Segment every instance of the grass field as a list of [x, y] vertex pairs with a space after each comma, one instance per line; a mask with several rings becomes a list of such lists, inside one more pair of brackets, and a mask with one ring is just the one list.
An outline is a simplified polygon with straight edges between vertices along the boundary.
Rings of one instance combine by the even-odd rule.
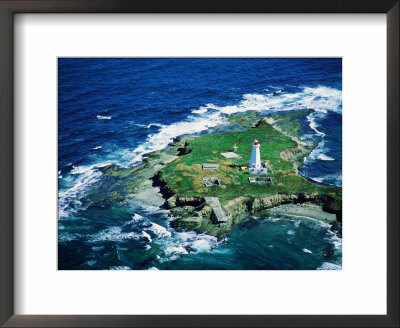
[[[330, 194], [336, 198], [340, 196], [340, 190], [332, 189], [310, 182], [298, 175], [291, 161], [282, 159], [279, 153], [290, 147], [296, 147], [297, 143], [289, 137], [278, 131], [269, 124], [264, 123], [257, 127], [251, 127], [256, 119], [257, 113], [252, 112], [231, 117], [230, 121], [241, 128], [237, 131], [230, 131], [222, 133], [211, 133], [203, 135], [188, 141], [186, 146], [191, 152], [176, 159], [161, 170], [163, 179], [171, 190], [178, 195], [193, 196], [217, 196], [222, 203], [239, 196], [263, 197], [271, 194], [284, 193], [311, 193]], [[273, 179], [273, 184], [249, 184], [248, 179], [249, 175], [247, 170], [241, 171], [239, 167], [249, 163], [252, 145], [255, 138], [260, 142], [261, 161], [269, 160], [269, 175]], [[218, 177], [221, 181], [221, 187], [205, 187], [202, 177]], [[226, 159], [219, 153], [231, 151], [235, 143], [238, 148], [237, 153], [243, 158], [235, 160]], [[202, 163], [218, 163], [220, 166], [219, 170], [211, 171], [202, 170]]]

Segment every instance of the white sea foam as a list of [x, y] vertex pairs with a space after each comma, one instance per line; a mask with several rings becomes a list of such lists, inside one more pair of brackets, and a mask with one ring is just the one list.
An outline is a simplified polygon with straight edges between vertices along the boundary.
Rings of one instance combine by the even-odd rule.
[[123, 225], [130, 225], [135, 224], [140, 221], [143, 220], [143, 216], [140, 215], [136, 213], [134, 213], [134, 216], [133, 214], [132, 219], [124, 223], [126, 224]]
[[123, 226], [132, 225], [138, 227], [138, 223], [142, 227], [140, 233], [128, 232], [123, 233], [121, 227], [114, 227], [104, 230], [92, 237], [91, 242], [106, 241], [119, 241], [127, 239], [134, 239], [147, 238], [148, 244], [144, 246], [148, 251], [151, 247], [149, 243], [155, 244], [163, 251], [157, 258], [159, 262], [171, 261], [186, 255], [190, 252], [207, 252], [216, 248], [219, 244], [217, 238], [203, 234], [198, 234], [192, 231], [178, 232], [168, 226], [166, 227], [158, 223], [152, 221], [152, 215], [156, 215], [156, 220], [160, 220], [159, 213], [166, 217], [169, 212], [153, 206], [143, 205], [141, 209], [147, 215], [142, 215], [134, 213], [131, 220], [125, 222]]
[[108, 241], [120, 241], [132, 239], [139, 239], [144, 236], [135, 232], [122, 232], [122, 228], [120, 227], [115, 226], [107, 229], [103, 230], [96, 234], [92, 235], [89, 241], [93, 243]]
[[73, 167], [71, 171], [71, 175], [76, 176], [73, 181], [73, 185], [69, 188], [65, 190], [60, 190], [58, 195], [59, 197], [59, 218], [65, 218], [78, 211], [82, 207], [82, 203], [79, 199], [84, 196], [86, 190], [90, 186], [99, 181], [102, 174], [98, 169], [102, 164], [96, 165], [97, 164], [89, 166], [81, 166]]
[[143, 237], [147, 238], [149, 242], [152, 242], [152, 238], [151, 237], [147, 232], [143, 231], [142, 230]]
[[141, 204], [141, 209], [146, 213], [160, 213], [167, 214], [171, 211], [163, 209], [162, 209], [159, 207], [154, 206], [146, 204]]
[[118, 166], [123, 168], [127, 168], [131, 166], [131, 162], [135, 155], [132, 149], [122, 148], [120, 148], [115, 150], [109, 151], [105, 154], [101, 156], [108, 162], [108, 163], [118, 165]]
[[328, 262], [324, 262], [321, 266], [316, 269], [319, 270], [340, 270], [342, 269], [341, 265], [336, 264]]
[[262, 111], [267, 111], [272, 109], [276, 111], [282, 111], [300, 109], [306, 109], [310, 108], [322, 112], [333, 111], [341, 113], [342, 98], [342, 92], [337, 89], [322, 86], [314, 88], [304, 88], [301, 92], [295, 93], [276, 92], [264, 95], [262, 94], [247, 94], [243, 95], [243, 99], [236, 105], [231, 105], [222, 107], [211, 104], [207, 104], [205, 108], [217, 110], [226, 114], [230, 114], [252, 110]]
[[72, 166], [71, 174], [75, 175], [76, 174], [82, 174], [88, 172], [91, 168], [92, 167], [86, 166], [76, 166], [78, 167]]
[[333, 185], [341, 187], [342, 185], [342, 175], [341, 173], [337, 173], [335, 174], [330, 174], [319, 177], [310, 177], [310, 179], [320, 183], [324, 183], [326, 184]]
[[181, 232], [177, 232], [171, 229], [171, 231], [154, 223], [153, 222], [151, 227], [145, 229], [151, 231], [157, 235], [153, 240], [164, 252], [164, 256], [157, 259], [161, 262], [174, 260], [191, 252], [207, 252], [212, 250], [217, 247], [219, 243], [216, 237], [211, 236], [204, 234], [198, 234], [192, 231]]
[[330, 150], [325, 146], [325, 142], [324, 139], [321, 139], [321, 140], [318, 144], [312, 151], [308, 156], [309, 159], [314, 160], [330, 161], [334, 161], [335, 159], [325, 154], [325, 153]]
[[[149, 243], [155, 243], [162, 251], [163, 255], [157, 259], [161, 262], [174, 260], [191, 252], [207, 252], [217, 247], [219, 243], [216, 237], [203, 234], [198, 234], [192, 231], [178, 232], [168, 226], [166, 227], [158, 223], [151, 221], [152, 215], [156, 214], [159, 221], [159, 213], [167, 215], [170, 211], [159, 209], [158, 207], [143, 205], [142, 210], [147, 214], [143, 216], [137, 213], [133, 214], [132, 219], [124, 223], [123, 226], [133, 225], [138, 227], [138, 224], [142, 226], [141, 232], [122, 232], [122, 227], [113, 227], [104, 230], [93, 236], [89, 241], [93, 243], [107, 241], [121, 241], [129, 239], [134, 239], [138, 240], [145, 237]], [[152, 248], [148, 243], [145, 247], [148, 250]]]
[[159, 123], [150, 123], [150, 124], [146, 126], [146, 128], [157, 127], [163, 127], [163, 125]]
[[132, 270], [130, 267], [126, 266], [113, 266], [108, 269], [110, 270]]
[[315, 118], [315, 117], [312, 112], [312, 114], [308, 115], [307, 118], [310, 127], [317, 135], [322, 137], [325, 136], [325, 133], [322, 132], [317, 129], [320, 126], [316, 123]]
[[321, 177], [310, 177], [310, 179], [315, 181], [321, 183], [323, 182], [323, 178]]
[[158, 271], [160, 270], [155, 267], [151, 267], [147, 270], [150, 271]]
[[165, 249], [165, 253], [167, 256], [172, 254], [176, 255], [177, 254], [188, 254], [187, 250], [181, 245], [177, 246], [172, 246], [168, 247]]
[[135, 212], [132, 218], [132, 220], [137, 221], [139, 221], [143, 219], [143, 216], [140, 215], [136, 213]]
[[61, 232], [59, 230], [58, 236], [58, 240], [61, 242], [67, 242], [71, 241], [76, 240], [82, 237], [83, 236], [77, 233]]
[[209, 110], [207, 109], [209, 108], [202, 106], [200, 108], [196, 110], [192, 110], [192, 113], [199, 114], [205, 113]]
[[98, 150], [102, 148], [102, 146], [97, 146], [92, 149], [94, 150]]
[[96, 115], [97, 119], [102, 120], [109, 120], [113, 118], [111, 116], [107, 116], [97, 115], [97, 117]]
[[155, 234], [159, 237], [171, 237], [171, 232], [169, 231], [164, 227], [155, 223], [151, 223], [151, 227], [147, 228], [147, 229]]
[[92, 266], [98, 261], [95, 260], [90, 260], [86, 262], [87, 265]]
[[319, 154], [318, 157], [318, 159], [325, 161], [334, 161], [335, 159], [324, 154]]
[[327, 239], [334, 245], [335, 249], [341, 251], [342, 247], [342, 239], [333, 231], [329, 230]]
[[305, 253], [310, 253], [310, 254], [313, 252], [305, 248], [304, 248], [301, 250]]
[[216, 237], [204, 234], [198, 234], [192, 231], [187, 231], [189, 232], [180, 232], [176, 234], [179, 242], [183, 244], [185, 247], [189, 247], [193, 249], [195, 251], [207, 251], [212, 249], [218, 246], [220, 242], [219, 243]]
[[191, 245], [191, 246], [196, 252], [200, 252], [209, 251], [211, 250], [211, 245], [207, 240], [203, 239], [201, 239], [194, 241]]
[[289, 235], [294, 235], [295, 233], [295, 231], [293, 230], [288, 230], [287, 233]]

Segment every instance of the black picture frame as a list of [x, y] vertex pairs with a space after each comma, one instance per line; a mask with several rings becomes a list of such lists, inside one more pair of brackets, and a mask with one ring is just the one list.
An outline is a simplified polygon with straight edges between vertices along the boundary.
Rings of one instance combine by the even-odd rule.
[[[399, 327], [399, 153], [399, 7], [399, 0], [212, 0], [39, 0], [0, 0], [0, 195], [0, 323], [5, 327], [236, 327]], [[14, 166], [13, 159], [13, 39], [14, 17], [15, 13], [385, 13], [387, 18], [387, 315], [285, 315], [242, 315], [238, 316], [222, 315], [205, 316], [171, 315], [48, 315], [14, 315], [13, 280], [13, 210], [14, 206], [13, 187]]]

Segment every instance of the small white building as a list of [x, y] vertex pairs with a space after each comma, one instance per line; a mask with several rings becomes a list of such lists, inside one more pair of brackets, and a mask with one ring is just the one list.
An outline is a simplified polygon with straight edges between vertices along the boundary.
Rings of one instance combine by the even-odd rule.
[[260, 145], [258, 142], [258, 140], [254, 140], [252, 147], [252, 151], [250, 160], [249, 169], [249, 173], [252, 174], [267, 174], [267, 169], [266, 167], [262, 167], [261, 163], [260, 152]]
[[239, 155], [233, 152], [227, 152], [219, 154], [225, 158], [230, 159], [236, 158], [234, 159], [239, 159], [243, 158]]
[[218, 170], [219, 168], [219, 164], [213, 163], [214, 164], [207, 163], [206, 164], [202, 164], [202, 169], [205, 170]]

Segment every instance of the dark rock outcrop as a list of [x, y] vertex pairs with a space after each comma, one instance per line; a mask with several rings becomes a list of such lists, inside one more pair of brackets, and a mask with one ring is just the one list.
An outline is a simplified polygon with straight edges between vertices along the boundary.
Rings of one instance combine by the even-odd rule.
[[178, 156], [182, 156], [188, 154], [192, 152], [192, 148], [191, 150], [188, 146], [189, 145], [187, 141], [183, 144], [185, 145], [182, 147], [177, 148], [177, 154]]
[[257, 124], [256, 123], [255, 128], [259, 127], [263, 125], [267, 125], [269, 126], [271, 125], [266, 118], [261, 118]]
[[158, 171], [152, 178], [153, 183], [152, 184], [153, 187], [158, 187], [160, 188], [160, 192], [162, 195], [164, 199], [168, 199], [173, 196], [174, 196], [174, 192], [169, 188], [166, 182], [162, 179], [162, 175], [161, 171]]

